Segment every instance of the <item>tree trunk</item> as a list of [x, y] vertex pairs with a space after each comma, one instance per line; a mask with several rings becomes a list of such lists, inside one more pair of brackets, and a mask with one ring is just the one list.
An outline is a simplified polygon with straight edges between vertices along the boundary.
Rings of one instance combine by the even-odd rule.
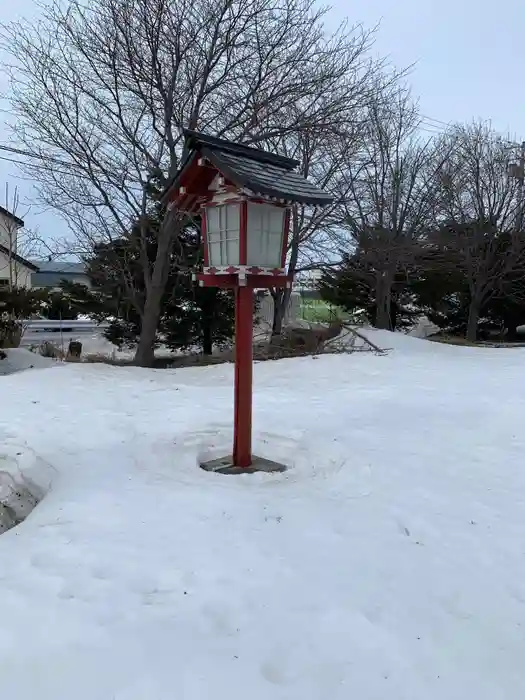
[[466, 338], [470, 342], [475, 342], [477, 339], [477, 332], [478, 324], [480, 313], [480, 305], [476, 300], [472, 300], [469, 307]]
[[[291, 287], [273, 289], [272, 296], [274, 303], [271, 342], [278, 341], [282, 331], [283, 324], [286, 314], [287, 307], [289, 303], [292, 291]], [[289, 250], [288, 273], [292, 278], [295, 276], [299, 253], [299, 246], [300, 224], [297, 207], [293, 207], [292, 210], [289, 235]]]
[[392, 330], [391, 320], [391, 307], [392, 285], [389, 279], [386, 275], [379, 273], [376, 280], [376, 327], [379, 329]]
[[392, 301], [390, 307], [390, 327], [392, 331], [396, 330], [397, 323], [398, 307], [397, 303], [394, 301]]
[[516, 342], [518, 337], [517, 330], [518, 324], [513, 321], [508, 321], [505, 334], [505, 338], [507, 342]]
[[287, 288], [283, 289], [279, 289], [276, 294], [272, 294], [273, 301], [274, 303], [271, 342], [275, 341], [281, 334], [287, 307], [290, 299], [291, 289]]
[[202, 334], [202, 349], [204, 355], [212, 355], [213, 349], [213, 339], [212, 328], [211, 323], [205, 318], [203, 319]]
[[154, 363], [154, 355], [156, 336], [160, 318], [160, 303], [163, 293], [163, 289], [158, 288], [154, 290], [150, 288], [147, 293], [141, 327], [140, 336], [134, 359], [134, 364], [143, 367], [152, 367]]
[[166, 287], [171, 261], [171, 253], [176, 232], [174, 230], [175, 224], [173, 211], [168, 211], [158, 234], [156, 256], [150, 281], [146, 286], [146, 294], [139, 341], [134, 359], [135, 364], [142, 367], [152, 367], [154, 363], [154, 351], [157, 331], [161, 314], [161, 302]]

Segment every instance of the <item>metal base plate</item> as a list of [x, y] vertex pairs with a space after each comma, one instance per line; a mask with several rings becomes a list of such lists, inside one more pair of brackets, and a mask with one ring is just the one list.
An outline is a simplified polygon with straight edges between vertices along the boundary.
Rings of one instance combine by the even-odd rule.
[[287, 467], [280, 463], [253, 455], [252, 460], [252, 466], [243, 468], [235, 465], [231, 456], [210, 460], [200, 464], [200, 467], [206, 471], [229, 475], [246, 474], [250, 474], [258, 472], [263, 472], [270, 473], [286, 471]]

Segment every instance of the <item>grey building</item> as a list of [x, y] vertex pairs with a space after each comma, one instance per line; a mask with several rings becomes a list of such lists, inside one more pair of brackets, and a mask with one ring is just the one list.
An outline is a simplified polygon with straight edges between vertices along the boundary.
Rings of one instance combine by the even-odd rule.
[[37, 288], [58, 289], [63, 281], [79, 283], [91, 288], [91, 284], [86, 272], [86, 268], [85, 264], [81, 262], [53, 261], [31, 261], [39, 270], [31, 273], [31, 284], [32, 288]]

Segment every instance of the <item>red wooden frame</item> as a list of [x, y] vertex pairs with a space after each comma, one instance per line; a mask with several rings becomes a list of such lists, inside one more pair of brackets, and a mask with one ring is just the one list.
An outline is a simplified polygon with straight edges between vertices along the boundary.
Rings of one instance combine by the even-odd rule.
[[201, 208], [209, 208], [226, 205], [227, 204], [241, 204], [246, 201], [246, 197], [232, 197], [219, 201], [212, 201], [211, 199], [201, 204]]
[[240, 286], [256, 289], [273, 288], [291, 286], [294, 278], [290, 275], [249, 275], [244, 278], [244, 284], [239, 282], [239, 277], [237, 274], [227, 275], [223, 274], [219, 275], [204, 274], [198, 273], [196, 278], [201, 286], [210, 287], [230, 288], [234, 289]]
[[234, 428], [233, 465], [242, 468], [249, 468], [252, 463], [252, 395], [253, 373], [253, 289], [239, 286], [235, 291], [235, 373], [234, 396]]

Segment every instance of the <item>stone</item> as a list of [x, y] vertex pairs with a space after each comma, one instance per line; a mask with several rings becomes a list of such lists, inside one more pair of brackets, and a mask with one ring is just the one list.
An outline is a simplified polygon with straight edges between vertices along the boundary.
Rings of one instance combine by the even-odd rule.
[[15, 514], [11, 508], [7, 506], [0, 502], [0, 534], [16, 526], [19, 522]]
[[225, 457], [211, 460], [201, 463], [200, 467], [206, 471], [229, 475], [250, 474], [260, 472], [273, 473], [286, 471], [287, 467], [283, 464], [261, 457], [253, 455], [252, 460], [252, 465], [249, 467], [239, 467], [234, 464], [232, 456]]
[[67, 355], [67, 360], [71, 361], [72, 360], [79, 360], [81, 356], [82, 352], [82, 343], [78, 341], [72, 341], [69, 343]]

